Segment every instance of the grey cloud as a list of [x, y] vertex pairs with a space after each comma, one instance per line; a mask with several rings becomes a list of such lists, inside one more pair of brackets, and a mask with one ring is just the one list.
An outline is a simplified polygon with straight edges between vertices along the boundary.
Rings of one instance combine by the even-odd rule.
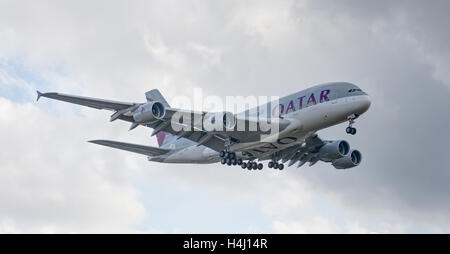
[[[436, 63], [424, 56], [423, 52], [448, 52], [448, 47], [440, 43], [441, 39], [449, 35], [445, 28], [442, 2], [416, 2], [385, 4], [377, 2], [377, 6], [357, 4], [335, 4], [334, 8], [330, 8], [330, 17], [338, 16], [342, 13], [357, 14], [358, 19], [350, 19], [354, 23], [362, 24], [369, 31], [378, 19], [382, 19], [386, 26], [381, 38], [379, 33], [363, 33], [364, 39], [358, 39], [358, 34], [350, 34], [349, 47], [342, 48], [344, 52], [354, 51], [352, 68], [355, 73], [351, 77], [361, 80], [360, 85], [372, 92], [373, 105], [370, 110], [360, 121], [360, 134], [353, 144], [359, 145], [364, 157], [364, 163], [350, 174], [332, 173], [328, 170], [312, 171], [307, 170], [298, 174], [303, 174], [320, 187], [338, 196], [344, 204], [358, 207], [371, 214], [383, 213], [396, 214], [417, 219], [418, 223], [432, 224], [442, 222], [448, 224], [449, 201], [447, 197], [450, 190], [448, 186], [450, 159], [445, 155], [450, 149], [450, 139], [446, 132], [450, 127], [450, 120], [447, 116], [450, 105], [448, 98], [450, 96], [449, 85], [445, 80], [438, 80], [435, 76]], [[402, 10], [407, 23], [399, 27], [396, 17], [392, 15]], [[342, 127], [328, 133], [338, 136]], [[435, 36], [423, 31], [438, 31], [439, 36]], [[361, 15], [361, 7], [364, 13], [375, 12], [371, 15]], [[393, 10], [378, 13], [379, 8]], [[416, 16], [423, 17], [427, 13], [426, 22]], [[357, 46], [355, 42], [363, 44]]]
[[[88, 9], [84, 8], [85, 2], [8, 4], [8, 8], [1, 8], [0, 57], [28, 56], [24, 59], [38, 71], [47, 70], [56, 63], [62, 63], [74, 83], [52, 81], [55, 89], [65, 92], [79, 90], [85, 95], [133, 101], [146, 90], [159, 87], [169, 98], [179, 93], [190, 96], [192, 87], [202, 87], [210, 95], [285, 95], [318, 83], [333, 81], [349, 81], [358, 84], [372, 96], [372, 108], [357, 121], [358, 136], [345, 136], [343, 124], [318, 133], [328, 139], [345, 138], [363, 153], [363, 165], [345, 172], [334, 170], [331, 166], [318, 163], [312, 168], [288, 168], [283, 178], [272, 172], [257, 176], [225, 171], [215, 165], [198, 167], [151, 164], [151, 170], [146, 170], [149, 164], [141, 157], [101, 150], [98, 161], [106, 164], [111, 155], [117, 157], [109, 167], [112, 179], [120, 179], [119, 166], [143, 169], [142, 175], [169, 185], [195, 187], [224, 200], [231, 200], [238, 195], [246, 200], [257, 200], [265, 212], [275, 218], [280, 228], [290, 224], [295, 229], [305, 224], [295, 222], [314, 215], [314, 208], [300, 197], [296, 199], [294, 194], [326, 198], [343, 213], [357, 214], [361, 225], [380, 229], [371, 223], [373, 216], [384, 215], [377, 223], [392, 217], [386, 223], [413, 224], [413, 232], [430, 228], [448, 231], [449, 191], [448, 183], [450, 163], [448, 158], [450, 121], [448, 117], [450, 79], [447, 73], [449, 62], [447, 1], [301, 1], [205, 2], [137, 1], [132, 4], [96, 2]], [[89, 136], [108, 136], [142, 143], [142, 137], [148, 137], [148, 129], [126, 134], [127, 124], [106, 122], [105, 112], [82, 110], [83, 114], [100, 128], [70, 129], [79, 131], [79, 139]], [[267, 199], [259, 193], [266, 193], [264, 187], [267, 181], [274, 181]], [[282, 215], [277, 215], [270, 203], [284, 207]], [[92, 168], [95, 162], [89, 159], [83, 167]], [[25, 168], [23, 164], [8, 164], [10, 168]], [[333, 224], [314, 218], [326, 227]], [[112, 128], [111, 132], [102, 134], [101, 129]], [[72, 159], [64, 158], [60, 163], [69, 163]], [[77, 144], [75, 150], [89, 145]], [[278, 194], [283, 202], [276, 203]], [[58, 124], [58, 118], [51, 123]]]

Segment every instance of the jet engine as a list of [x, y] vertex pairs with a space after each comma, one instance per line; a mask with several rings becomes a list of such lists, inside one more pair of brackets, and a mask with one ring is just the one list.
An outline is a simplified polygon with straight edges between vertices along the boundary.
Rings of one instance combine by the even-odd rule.
[[333, 161], [332, 164], [336, 169], [346, 169], [354, 167], [359, 165], [361, 161], [361, 153], [357, 150], [351, 150], [351, 152], [347, 155], [346, 156], [339, 159]]
[[133, 118], [136, 123], [147, 123], [155, 121], [163, 118], [165, 114], [165, 108], [163, 104], [159, 102], [149, 102], [147, 103], [142, 105], [137, 108], [133, 115]]
[[230, 112], [218, 112], [216, 113], [209, 113], [204, 116], [203, 124], [203, 128], [207, 131], [215, 131], [232, 130], [235, 128], [236, 124], [236, 118], [234, 114]]
[[349, 153], [350, 147], [350, 146], [347, 141], [342, 140], [338, 140], [334, 141], [324, 141], [327, 143], [319, 149], [319, 156], [322, 160], [330, 162], [330, 161], [335, 160], [341, 158], [345, 156]]

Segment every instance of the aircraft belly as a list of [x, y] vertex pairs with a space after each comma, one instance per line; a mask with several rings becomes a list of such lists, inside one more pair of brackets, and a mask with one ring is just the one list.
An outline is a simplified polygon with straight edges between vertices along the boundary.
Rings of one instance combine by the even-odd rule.
[[217, 152], [211, 149], [204, 146], [191, 146], [174, 153], [165, 158], [163, 162], [168, 163], [196, 163], [203, 164], [214, 163], [219, 161], [219, 157]]

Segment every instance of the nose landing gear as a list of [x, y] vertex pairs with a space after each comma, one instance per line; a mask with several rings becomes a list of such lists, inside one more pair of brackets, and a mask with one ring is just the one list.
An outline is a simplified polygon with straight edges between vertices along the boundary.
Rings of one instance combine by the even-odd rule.
[[356, 128], [355, 128], [351, 126], [355, 123], [355, 119], [359, 117], [357, 116], [359, 115], [353, 114], [347, 117], [348, 122], [349, 120], [349, 125], [346, 129], [346, 133], [348, 134], [355, 135], [357, 131]]

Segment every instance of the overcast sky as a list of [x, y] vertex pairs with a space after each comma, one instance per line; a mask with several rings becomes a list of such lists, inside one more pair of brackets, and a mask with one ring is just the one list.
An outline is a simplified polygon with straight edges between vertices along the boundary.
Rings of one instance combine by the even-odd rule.
[[[450, 100], [449, 1], [343, 1], [83, 1], [16, 1], [0, 0], [0, 186], [0, 232], [121, 232], [206, 233], [417, 233], [450, 232]], [[117, 121], [109, 123], [109, 112], [43, 99], [35, 103], [35, 90], [61, 92], [123, 101], [142, 102], [146, 91], [157, 87], [169, 101], [177, 95], [191, 96], [194, 88], [202, 88], [205, 95], [275, 95], [284, 96], [323, 82], [344, 81], [355, 83], [371, 96], [372, 104], [368, 112], [357, 120], [358, 135], [348, 136], [343, 124], [318, 132], [323, 139], [345, 139], [362, 153], [363, 159], [361, 166], [345, 171], [335, 170], [331, 165], [320, 162], [312, 167], [288, 168], [282, 172], [269, 169], [257, 172], [219, 165], [168, 165], [150, 162], [143, 156], [91, 144], [85, 141], [95, 139], [109, 139], [157, 146], [149, 128], [140, 127], [128, 133], [129, 123]]]

